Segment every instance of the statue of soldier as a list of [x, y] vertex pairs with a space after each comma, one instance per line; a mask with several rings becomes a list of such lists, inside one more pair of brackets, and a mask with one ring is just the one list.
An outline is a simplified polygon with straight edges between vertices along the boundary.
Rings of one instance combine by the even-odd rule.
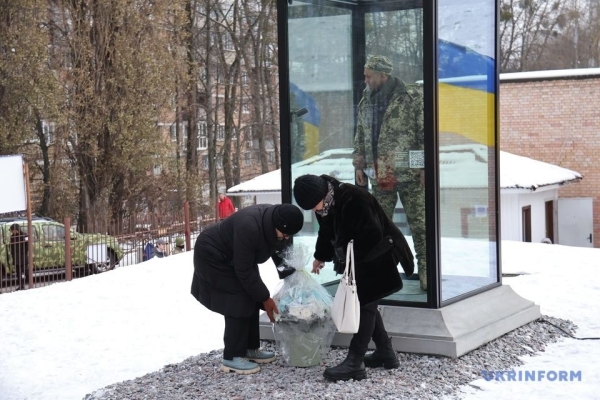
[[423, 95], [417, 87], [411, 87], [398, 78], [391, 76], [392, 63], [386, 56], [374, 55], [368, 57], [364, 70], [366, 88], [359, 104], [357, 126], [355, 137], [353, 159], [357, 184], [367, 188], [367, 176], [371, 184], [373, 193], [380, 203], [388, 216], [392, 219], [398, 195], [404, 208], [411, 233], [418, 266], [418, 274], [421, 290], [427, 289], [424, 172], [424, 152]]

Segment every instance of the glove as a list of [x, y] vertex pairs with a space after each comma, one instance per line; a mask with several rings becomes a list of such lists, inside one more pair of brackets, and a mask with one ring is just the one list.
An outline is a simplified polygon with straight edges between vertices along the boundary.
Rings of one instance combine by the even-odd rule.
[[295, 272], [296, 272], [296, 269], [284, 263], [276, 267], [279, 277], [279, 279], [283, 279], [291, 275]]
[[263, 302], [263, 305], [266, 312], [268, 316], [270, 321], [273, 323], [275, 322], [274, 315], [275, 313], [279, 315], [279, 311], [273, 299], [269, 297], [266, 301]]
[[345, 264], [346, 256], [345, 251], [343, 246], [339, 246], [334, 248], [335, 256], [337, 260], [337, 262], [341, 264]]

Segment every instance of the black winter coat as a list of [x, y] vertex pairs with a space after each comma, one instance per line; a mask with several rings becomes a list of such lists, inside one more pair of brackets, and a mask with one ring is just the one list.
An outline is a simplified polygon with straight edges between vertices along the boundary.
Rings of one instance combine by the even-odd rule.
[[259, 302], [259, 306], [271, 296], [260, 276], [258, 265], [265, 262], [271, 257], [277, 267], [284, 262], [276, 252], [288, 245], [287, 241], [278, 241], [272, 217], [275, 206], [263, 203], [245, 208], [203, 231], [196, 241], [194, 248], [194, 272], [191, 293], [199, 302], [212, 311], [226, 316], [238, 318], [248, 318], [254, 313]]
[[325, 217], [315, 214], [320, 226], [314, 255], [315, 259], [322, 261], [334, 261], [334, 268], [337, 273], [343, 273], [345, 266], [346, 249], [350, 240], [354, 239], [355, 266], [358, 295], [362, 306], [381, 299], [401, 289], [403, 285], [397, 267], [400, 262], [407, 276], [413, 275], [414, 267], [413, 254], [406, 240], [401, 232], [385, 213], [376, 198], [366, 190], [357, 186], [341, 182], [327, 175], [320, 175], [334, 186], [334, 204]]
[[28, 236], [22, 232], [15, 235], [11, 235], [10, 240], [10, 247], [11, 255], [13, 259], [13, 264], [17, 267], [24, 267], [28, 266]]

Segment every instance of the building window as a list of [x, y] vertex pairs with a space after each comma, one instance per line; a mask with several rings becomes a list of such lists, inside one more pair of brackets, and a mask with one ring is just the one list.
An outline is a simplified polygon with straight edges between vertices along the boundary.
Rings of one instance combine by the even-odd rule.
[[234, 50], [234, 47], [233, 42], [230, 35], [228, 33], [224, 32], [222, 35], [223, 44], [223, 48], [226, 50]]
[[244, 159], [245, 166], [252, 166], [252, 152], [248, 151], [244, 153], [244, 155], [245, 161]]
[[204, 155], [203, 157], [202, 155], [202, 167], [204, 170], [208, 170], [209, 166], [208, 157], [208, 155]]
[[198, 150], [204, 150], [208, 148], [208, 138], [205, 136], [199, 136], [198, 139]]
[[250, 113], [250, 109], [248, 103], [243, 103], [242, 106], [242, 113], [247, 114], [249, 114]]
[[273, 151], [268, 151], [267, 154], [268, 158], [268, 162], [271, 164], [274, 164], [275, 162], [275, 152]]
[[45, 140], [47, 144], [53, 143], [55, 138], [55, 123], [51, 122], [42, 121], [42, 128]]
[[218, 169], [222, 169], [223, 167], [223, 159], [221, 155], [218, 155], [216, 159], [216, 166]]
[[[186, 143], [187, 139], [187, 124], [188, 123], [184, 122], [179, 124], [179, 131], [181, 142], [179, 142], [183, 144]], [[174, 123], [169, 126], [169, 130], [170, 136], [172, 142], [176, 142], [177, 140], [176, 123]]]
[[252, 140], [248, 140], [247, 142], [246, 140], [246, 149], [248, 150], [252, 150], [253, 148], [253, 142]]
[[218, 125], [217, 128], [217, 140], [219, 141], [223, 141], [225, 137], [225, 129], [224, 125]]
[[208, 148], [207, 128], [206, 123], [205, 121], [202, 121], [197, 124], [198, 128], [198, 150], [203, 150]]

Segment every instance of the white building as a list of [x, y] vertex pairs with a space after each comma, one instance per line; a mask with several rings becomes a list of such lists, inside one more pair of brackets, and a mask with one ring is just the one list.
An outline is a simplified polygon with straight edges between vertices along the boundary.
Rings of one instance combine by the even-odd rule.
[[[558, 187], [580, 181], [583, 177], [577, 172], [543, 162], [500, 151], [501, 234], [503, 240], [540, 242], [549, 237], [554, 243], [561, 243], [561, 237], [566, 238], [570, 230], [570, 224], [577, 223], [566, 216], [561, 219]], [[440, 148], [440, 174], [441, 190], [440, 213], [444, 215], [441, 235], [445, 237], [487, 237], [487, 226], [489, 195], [488, 184], [489, 178], [481, 164], [488, 162], [488, 148], [481, 145], [457, 145]], [[293, 169], [297, 176], [305, 174], [328, 174], [343, 182], [354, 183], [354, 170], [352, 164], [352, 148], [330, 150], [295, 164]], [[232, 196], [246, 196], [246, 205], [264, 203], [276, 204], [281, 202], [281, 170], [275, 170], [230, 188], [227, 193]], [[399, 201], [394, 219], [404, 232], [408, 232], [402, 207]], [[460, 208], [466, 196], [470, 198], [469, 203], [481, 205], [467, 210]], [[311, 224], [313, 216], [311, 212], [305, 212], [305, 223]], [[474, 177], [474, 172], [482, 175]], [[460, 177], [468, 177], [463, 182]]]

